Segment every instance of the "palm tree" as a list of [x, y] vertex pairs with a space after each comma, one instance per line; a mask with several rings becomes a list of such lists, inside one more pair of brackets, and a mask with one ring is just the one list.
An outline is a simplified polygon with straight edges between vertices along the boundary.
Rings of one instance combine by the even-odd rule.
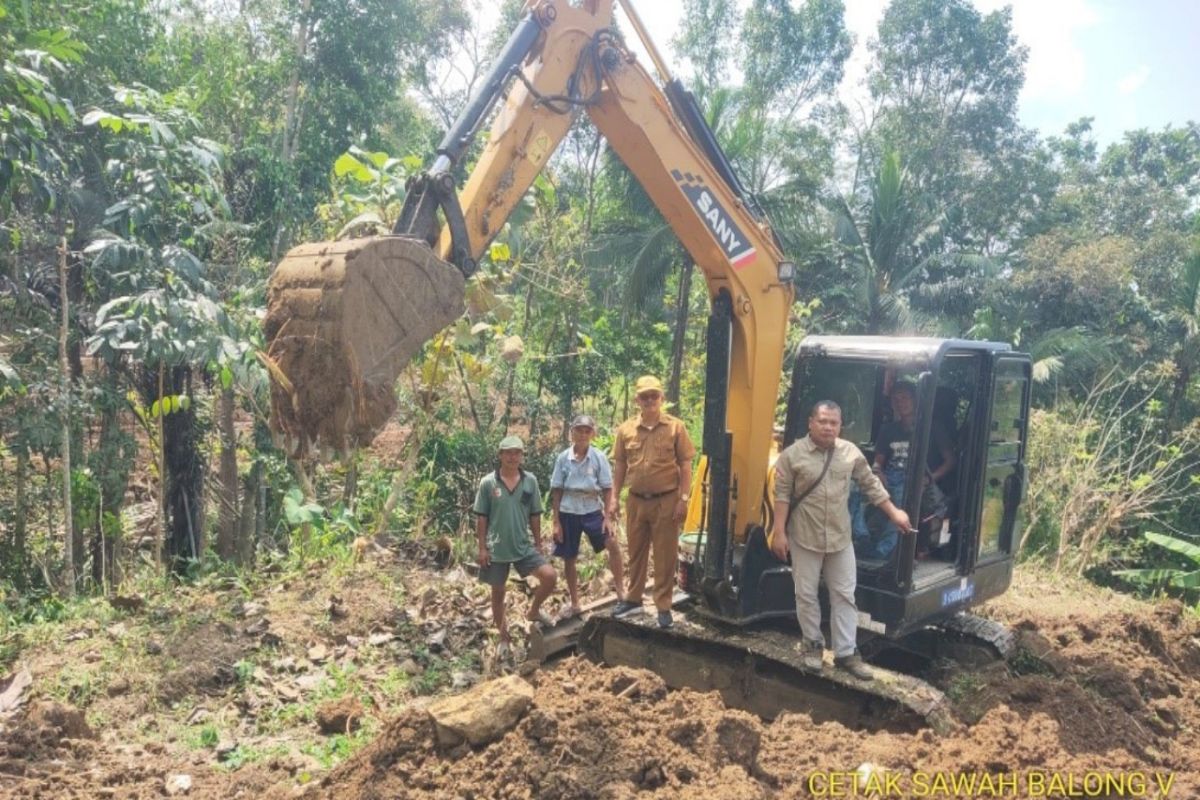
[[1099, 367], [1111, 353], [1112, 340], [1080, 326], [1055, 328], [1031, 335], [1026, 330], [1026, 308], [1018, 307], [1010, 319], [991, 306], [977, 309], [974, 316], [974, 323], [965, 334], [968, 338], [1012, 343], [1016, 347], [1030, 354], [1032, 365], [1032, 380], [1038, 384], [1045, 384], [1067, 371]]
[[897, 153], [893, 151], [883, 157], [871, 188], [870, 200], [853, 208], [848, 198], [841, 196], [834, 201], [835, 221], [834, 234], [845, 260], [852, 266], [862, 307], [866, 309], [865, 332], [869, 334], [909, 332], [916, 328], [916, 322], [903, 291], [912, 288], [923, 271], [930, 254], [929, 240], [939, 237], [940, 226], [921, 223], [929, 214], [924, 199], [914, 189]]

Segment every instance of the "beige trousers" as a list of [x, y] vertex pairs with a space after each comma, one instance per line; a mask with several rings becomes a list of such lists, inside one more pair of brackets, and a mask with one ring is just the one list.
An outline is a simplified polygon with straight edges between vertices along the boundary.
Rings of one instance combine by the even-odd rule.
[[627, 502], [627, 534], [629, 559], [627, 600], [641, 604], [651, 552], [653, 553], [654, 575], [653, 597], [656, 608], [660, 611], [670, 610], [676, 575], [680, 523], [673, 518], [679, 494], [675, 491], [648, 501], [630, 495]]

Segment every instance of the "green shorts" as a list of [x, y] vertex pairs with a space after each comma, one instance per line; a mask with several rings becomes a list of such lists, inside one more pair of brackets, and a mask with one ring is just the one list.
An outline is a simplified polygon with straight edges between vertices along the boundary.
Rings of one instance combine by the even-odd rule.
[[547, 559], [540, 553], [535, 552], [515, 562], [500, 562], [492, 561], [488, 566], [480, 568], [479, 579], [490, 586], [503, 586], [508, 578], [510, 566], [515, 567], [520, 577], [524, 578], [531, 574], [543, 565], [548, 563]]

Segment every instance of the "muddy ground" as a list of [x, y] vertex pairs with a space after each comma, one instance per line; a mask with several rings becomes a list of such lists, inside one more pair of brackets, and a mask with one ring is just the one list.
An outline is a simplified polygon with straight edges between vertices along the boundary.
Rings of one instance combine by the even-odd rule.
[[[437, 696], [460, 691], [501, 668], [489, 659], [486, 598], [466, 574], [414, 570], [390, 555], [370, 564], [291, 577], [260, 596], [223, 588], [188, 590], [187, 611], [148, 604], [33, 643], [17, 659], [34, 677], [22, 706], [0, 723], [0, 797], [392, 798], [569, 798], [684, 797], [727, 798], [853, 796], [855, 773], [860, 796], [875, 796], [1156, 797], [1200, 798], [1200, 620], [1176, 602], [1149, 604], [1031, 570], [1021, 571], [1011, 592], [981, 610], [1017, 631], [1020, 644], [1010, 661], [974, 673], [945, 668], [933, 676], [954, 703], [962, 728], [950, 736], [857, 731], [788, 713], [769, 723], [723, 704], [717, 695], [668, 690], [651, 672], [604, 668], [573, 658], [526, 676], [535, 685], [534, 704], [502, 739], [483, 747], [438, 748], [426, 706]], [[976, 776], [976, 787], [945, 785]]]

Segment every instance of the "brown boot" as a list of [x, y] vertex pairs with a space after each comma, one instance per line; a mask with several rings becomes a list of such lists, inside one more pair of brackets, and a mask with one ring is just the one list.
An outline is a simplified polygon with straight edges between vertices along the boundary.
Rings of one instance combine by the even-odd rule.
[[848, 656], [838, 657], [834, 659], [835, 666], [847, 672], [854, 677], [860, 680], [867, 681], [872, 681], [875, 677], [856, 650], [854, 653]]
[[800, 655], [802, 665], [807, 669], [816, 672], [820, 672], [823, 665], [823, 658], [824, 642], [821, 640], [804, 640], [796, 644], [796, 648]]

